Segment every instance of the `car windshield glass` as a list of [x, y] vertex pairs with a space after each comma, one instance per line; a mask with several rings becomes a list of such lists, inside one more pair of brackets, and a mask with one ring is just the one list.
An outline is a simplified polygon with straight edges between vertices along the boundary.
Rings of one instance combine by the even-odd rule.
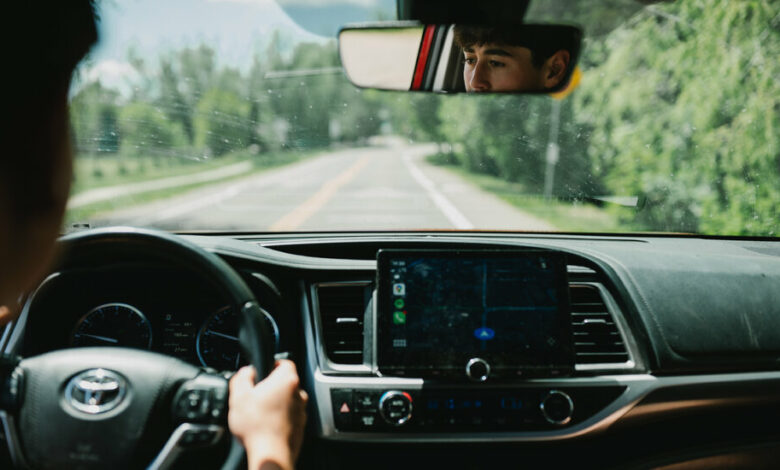
[[674, 232], [775, 237], [780, 215], [780, 14], [779, 2], [748, 0], [737, 2], [686, 0], [666, 3], [608, 0], [589, 2], [531, 1], [527, 22], [564, 22], [580, 26], [585, 33], [574, 89], [563, 96], [450, 95], [364, 90], [351, 85], [341, 69], [336, 38], [339, 24], [397, 19], [393, 0], [165, 0], [98, 0], [101, 40], [75, 74], [70, 98], [75, 170], [66, 226], [135, 225], [187, 231], [305, 231], [459, 229], [576, 232]]

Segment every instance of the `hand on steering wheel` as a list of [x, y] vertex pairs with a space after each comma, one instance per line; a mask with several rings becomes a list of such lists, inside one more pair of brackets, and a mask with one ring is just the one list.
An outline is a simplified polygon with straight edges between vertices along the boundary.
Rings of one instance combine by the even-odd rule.
[[255, 384], [255, 373], [252, 367], [244, 367], [235, 374], [230, 382], [230, 400], [228, 421], [231, 432], [247, 450], [247, 457], [250, 470], [260, 468], [265, 464], [274, 464], [281, 468], [292, 469], [301, 447], [306, 419], [305, 409], [308, 398], [307, 393], [299, 388], [299, 380], [294, 363], [288, 360], [280, 360], [269, 376], [259, 383]]

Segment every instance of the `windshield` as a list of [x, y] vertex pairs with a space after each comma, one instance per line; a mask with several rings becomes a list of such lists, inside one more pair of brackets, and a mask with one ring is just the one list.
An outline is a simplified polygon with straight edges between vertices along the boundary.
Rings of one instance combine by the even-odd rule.
[[283, 1], [282, 6], [271, 0], [98, 1], [101, 41], [77, 70], [71, 93], [71, 123], [75, 154], [75, 175], [65, 223], [98, 226], [121, 224], [185, 231], [303, 231], [459, 229], [572, 232], [680, 232], [719, 235], [776, 236], [780, 206], [780, 3], [761, 0], [733, 2], [690, 0], [647, 5], [631, 0], [591, 2], [532, 1], [526, 22], [570, 22], [585, 30], [578, 87], [565, 97], [447, 95], [359, 90], [349, 83], [340, 66], [336, 34], [340, 23], [397, 18], [394, 0]]

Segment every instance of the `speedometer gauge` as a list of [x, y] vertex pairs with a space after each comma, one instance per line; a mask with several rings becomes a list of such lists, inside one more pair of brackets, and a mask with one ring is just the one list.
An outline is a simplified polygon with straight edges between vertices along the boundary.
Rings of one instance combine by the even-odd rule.
[[130, 305], [122, 303], [107, 303], [94, 308], [81, 318], [74, 329], [71, 338], [71, 345], [80, 347], [87, 346], [117, 346], [142, 349], [150, 349], [152, 341], [152, 328], [147, 318], [136, 308]]
[[[197, 355], [202, 365], [219, 370], [237, 370], [242, 362], [238, 338], [238, 314], [230, 307], [225, 307], [210, 315], [204, 323], [198, 334], [196, 342]], [[274, 351], [277, 352], [279, 341], [279, 331], [276, 323], [271, 316], [264, 312], [264, 318], [273, 337], [274, 343]]]

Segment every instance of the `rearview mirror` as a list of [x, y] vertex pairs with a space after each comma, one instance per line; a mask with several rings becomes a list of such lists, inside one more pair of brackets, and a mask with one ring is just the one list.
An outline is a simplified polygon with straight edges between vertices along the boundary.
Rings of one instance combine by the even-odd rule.
[[446, 93], [471, 92], [515, 93], [551, 93], [563, 91], [570, 82], [580, 51], [582, 32], [578, 27], [563, 25], [536, 25], [530, 24], [506, 26], [462, 25], [424, 25], [414, 22], [396, 22], [357, 25], [343, 28], [339, 34], [339, 48], [343, 66], [350, 81], [358, 87], [388, 90], [423, 91]]

